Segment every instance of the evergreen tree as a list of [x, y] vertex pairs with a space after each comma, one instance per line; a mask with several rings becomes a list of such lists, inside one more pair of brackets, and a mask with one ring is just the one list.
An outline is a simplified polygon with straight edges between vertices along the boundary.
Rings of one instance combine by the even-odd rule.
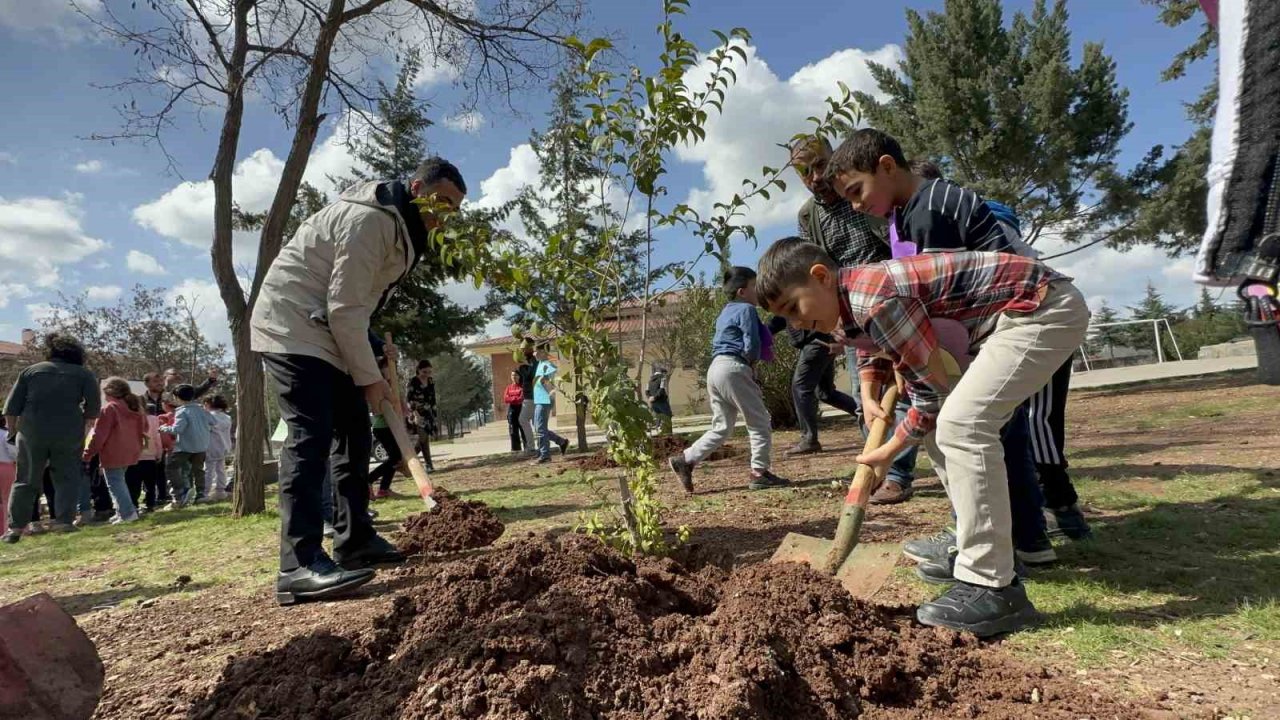
[[492, 401], [490, 378], [475, 356], [463, 354], [455, 349], [431, 357], [434, 373], [437, 396], [437, 420], [450, 438], [455, 437], [462, 426], [462, 422], [475, 413], [489, 406]]
[[1077, 65], [1071, 65], [1071, 39], [1065, 0], [1055, 0], [1051, 9], [1044, 0], [1036, 0], [1030, 15], [1015, 13], [1010, 27], [1003, 26], [1001, 0], [946, 0], [943, 13], [906, 11], [909, 30], [905, 43], [905, 58], [896, 69], [869, 63], [884, 101], [864, 92], [855, 94], [868, 123], [897, 137], [909, 157], [927, 157], [938, 163], [946, 177], [1017, 209], [1027, 241], [1034, 244], [1042, 232], [1050, 228], [1075, 242], [1090, 232], [1112, 225], [1135, 203], [1134, 191], [1115, 165], [1120, 141], [1130, 130], [1127, 110], [1128, 92], [1117, 85], [1115, 64], [1098, 43], [1085, 42]]
[[[589, 302], [593, 308], [618, 308], [642, 296], [650, 283], [665, 274], [669, 268], [648, 269], [645, 233], [631, 232], [615, 237], [602, 228], [620, 228], [620, 214], [604, 197], [611, 178], [592, 162], [596, 154], [585, 130], [582, 89], [570, 76], [561, 76], [551, 84], [554, 100], [545, 131], [533, 133], [529, 141], [539, 161], [540, 185], [525, 188], [506, 211], [516, 213], [524, 227], [524, 237], [517, 240], [531, 257], [543, 254], [566, 258], [586, 272], [608, 271], [594, 286]], [[527, 287], [503, 292], [503, 303], [514, 308], [508, 319], [515, 326], [548, 328], [563, 336], [576, 334], [585, 316], [578, 310], [582, 300], [556, 276], [535, 274]], [[586, 404], [575, 401], [578, 449], [586, 451]], [[580, 361], [574, 348], [567, 348], [574, 387], [580, 387]]]
[[1093, 315], [1091, 324], [1095, 327], [1089, 334], [1089, 343], [1094, 348], [1090, 351], [1099, 355], [1104, 348], [1107, 352], [1109, 358], [1114, 358], [1114, 350], [1116, 346], [1126, 345], [1127, 339], [1123, 326], [1096, 327], [1106, 325], [1120, 320], [1118, 313], [1104, 301]]
[[[409, 358], [423, 358], [454, 348], [454, 339], [479, 332], [501, 309], [496, 297], [490, 296], [482, 307], [473, 309], [460, 306], [441, 292], [442, 285], [455, 277], [455, 272], [429, 247], [412, 272], [402, 281], [372, 325], [378, 335], [390, 332], [404, 355]], [[355, 182], [399, 180], [407, 183], [429, 151], [425, 133], [433, 124], [427, 114], [428, 104], [415, 97], [413, 87], [421, 69], [421, 60], [417, 49], [408, 53], [392, 87], [380, 82], [377, 106], [379, 127], [371, 128], [367, 137], [352, 137], [349, 145], [358, 164], [348, 179], [332, 179], [338, 188]], [[464, 224], [475, 220], [464, 212], [454, 218]]]
[[[1148, 281], [1142, 301], [1137, 305], [1129, 307], [1131, 320], [1166, 320], [1171, 324], [1181, 319], [1181, 313], [1173, 306], [1166, 302], [1152, 283]], [[1149, 323], [1141, 323], [1128, 327], [1128, 344], [1135, 349], [1148, 349], [1154, 351], [1156, 347], [1156, 333], [1165, 333], [1166, 329], [1163, 323], [1154, 327]], [[1162, 344], [1168, 341], [1162, 337]]]
[[1201, 347], [1227, 342], [1247, 334], [1248, 329], [1244, 322], [1243, 313], [1218, 305], [1206, 288], [1202, 288], [1198, 302], [1189, 312], [1190, 317], [1173, 326], [1173, 331], [1184, 358], [1194, 358]]
[[359, 163], [351, 172], [352, 177], [345, 180], [334, 179], [335, 186], [342, 188], [358, 181], [408, 180], [428, 153], [426, 131], [434, 124], [428, 117], [429, 104], [416, 98], [413, 87], [422, 67], [420, 52], [413, 48], [407, 53], [394, 85], [390, 87], [379, 80], [379, 95], [376, 105], [379, 124], [369, 129], [367, 137], [351, 137], [348, 144], [353, 156]]

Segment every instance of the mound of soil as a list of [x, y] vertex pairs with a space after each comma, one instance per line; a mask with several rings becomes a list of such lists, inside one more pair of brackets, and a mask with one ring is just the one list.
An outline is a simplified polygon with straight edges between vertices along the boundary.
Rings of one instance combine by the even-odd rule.
[[464, 501], [441, 489], [433, 496], [439, 505], [431, 511], [412, 515], [405, 520], [397, 539], [397, 548], [406, 555], [433, 552], [451, 552], [488, 546], [498, 539], [504, 532], [505, 526], [484, 503], [477, 501]]
[[[662, 465], [669, 456], [679, 454], [691, 444], [682, 437], [674, 436], [660, 436], [652, 438], [652, 454]], [[575, 460], [579, 470], [600, 470], [617, 468], [618, 464], [609, 457], [605, 448], [601, 448], [591, 454]], [[714, 461], [743, 455], [743, 451], [732, 444], [727, 443], [707, 457], [705, 461]]]
[[535, 719], [704, 720], [879, 718], [1101, 719], [1145, 717], [1141, 709], [1102, 697], [1064, 677], [1005, 659], [968, 636], [914, 625], [909, 609], [877, 607], [851, 599], [836, 583], [800, 565], [751, 565], [730, 573], [709, 566], [694, 572], [669, 559], [630, 561], [585, 536], [520, 539], [481, 557], [409, 569], [418, 584], [403, 592], [369, 635], [349, 637], [313, 632], [270, 652], [231, 660], [214, 691], [192, 705], [192, 718], [217, 719], [269, 717], [281, 720], [360, 718], [531, 720]]

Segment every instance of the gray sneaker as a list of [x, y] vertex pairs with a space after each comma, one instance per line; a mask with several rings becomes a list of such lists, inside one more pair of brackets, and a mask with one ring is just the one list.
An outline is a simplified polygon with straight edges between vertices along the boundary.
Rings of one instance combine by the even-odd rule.
[[685, 491], [690, 494], [694, 493], [693, 476], [693, 472], [694, 464], [687, 462], [682, 454], [669, 457], [668, 465], [676, 475]]
[[768, 470], [752, 470], [748, 486], [750, 490], [762, 490], [786, 487], [790, 485], [790, 480], [778, 476]]
[[932, 536], [909, 541], [904, 545], [903, 554], [917, 563], [934, 562], [944, 561], [956, 546], [956, 538], [954, 530], [948, 528]]

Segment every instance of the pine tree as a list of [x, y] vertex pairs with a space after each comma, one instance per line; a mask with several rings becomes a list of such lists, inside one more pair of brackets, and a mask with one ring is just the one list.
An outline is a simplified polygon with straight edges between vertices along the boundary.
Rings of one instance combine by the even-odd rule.
[[[608, 237], [603, 227], [620, 227], [620, 215], [604, 195], [611, 178], [591, 162], [597, 156], [584, 129], [585, 118], [581, 103], [583, 96], [581, 88], [570, 76], [561, 76], [551, 84], [554, 101], [545, 131], [533, 133], [529, 141], [539, 161], [540, 186], [525, 188], [506, 211], [517, 213], [525, 230], [521, 241], [530, 255], [545, 253], [573, 259], [581, 269], [605, 267], [617, 275], [615, 281], [598, 283], [589, 301], [594, 308], [618, 308], [642, 295], [647, 285], [667, 272], [666, 267], [646, 272], [645, 235], [640, 232], [625, 233], [618, 237]], [[561, 285], [559, 278], [534, 276], [528, 288], [502, 293], [503, 303], [516, 309], [507, 317], [513, 326], [531, 327], [548, 325], [561, 335], [573, 335], [580, 326], [582, 314], [577, 311], [582, 299]], [[587, 449], [586, 403], [575, 402], [578, 449]], [[580, 387], [580, 361], [570, 349], [571, 376], [575, 388]]]
[[428, 117], [429, 104], [416, 98], [413, 87], [421, 69], [421, 56], [416, 48], [408, 52], [391, 88], [379, 80], [379, 95], [376, 105], [379, 124], [369, 129], [367, 137], [352, 137], [348, 143], [353, 156], [360, 164], [351, 171], [352, 177], [345, 181], [335, 179], [335, 186], [342, 188], [356, 181], [408, 180], [429, 151], [425, 133], [434, 123]]
[[[500, 305], [492, 295], [481, 308], [465, 308], [450, 300], [440, 289], [455, 273], [429, 248], [414, 269], [400, 284], [380, 314], [372, 320], [374, 331], [379, 334], [390, 332], [405, 357], [423, 358], [452, 349], [456, 338], [479, 332], [499, 311]], [[380, 82], [377, 109], [380, 124], [365, 137], [351, 138], [350, 147], [358, 165], [347, 180], [333, 179], [336, 186], [343, 187], [357, 181], [382, 181], [399, 180], [407, 183], [429, 151], [425, 133], [434, 124], [427, 115], [428, 104], [415, 97], [413, 87], [421, 69], [420, 54], [415, 50], [408, 53], [392, 87]], [[473, 222], [472, 218], [463, 213], [454, 218], [460, 223]]]
[[[1137, 305], [1129, 307], [1131, 320], [1166, 320], [1171, 324], [1181, 319], [1181, 313], [1173, 306], [1166, 302], [1152, 283], [1148, 280], [1142, 301]], [[1153, 324], [1141, 323], [1128, 328], [1128, 344], [1135, 349], [1156, 350], [1156, 333], [1165, 333], [1167, 328], [1162, 324], [1156, 325], [1153, 332]]]
[[1071, 65], [1071, 39], [1065, 0], [1055, 0], [1051, 10], [1044, 0], [1036, 0], [1030, 16], [1017, 12], [1009, 28], [1003, 26], [1001, 0], [947, 0], [943, 13], [906, 11], [909, 30], [905, 43], [905, 60], [896, 68], [868, 64], [884, 100], [865, 92], [856, 95], [868, 123], [897, 137], [909, 157], [928, 157], [938, 162], [946, 177], [1015, 208], [1021, 216], [1025, 239], [1032, 244], [1049, 227], [1074, 241], [1108, 224], [1133, 206], [1130, 188], [1115, 166], [1120, 141], [1130, 130], [1127, 110], [1128, 92], [1117, 85], [1115, 62], [1097, 43], [1085, 42], [1077, 65]]
[[1090, 343], [1099, 350], [1106, 348], [1109, 357], [1113, 359], [1115, 355], [1114, 350], [1116, 346], [1126, 345], [1127, 337], [1122, 326], [1096, 327], [1119, 321], [1119, 316], [1115, 309], [1111, 308], [1104, 299], [1097, 311], [1093, 314], [1092, 323], [1096, 328], [1090, 333]]

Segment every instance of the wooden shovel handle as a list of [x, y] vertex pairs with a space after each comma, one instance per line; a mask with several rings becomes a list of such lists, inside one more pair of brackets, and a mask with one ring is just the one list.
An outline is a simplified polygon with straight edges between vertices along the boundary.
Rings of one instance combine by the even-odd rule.
[[[860, 464], [857, 469], [850, 484], [844, 505], [866, 506], [875, 487], [877, 468], [869, 465]], [[877, 418], [871, 424], [863, 451], [864, 454], [878, 449], [885, 441], [892, 426], [892, 420]], [[894, 418], [898, 394], [897, 384], [892, 384], [884, 394], [881, 401], [881, 406], [888, 418]]]
[[[400, 413], [401, 402], [398, 387], [399, 383], [395, 359], [388, 354], [388, 381], [390, 385], [393, 401], [384, 401], [382, 414], [395, 440], [401, 455], [415, 482], [428, 511], [434, 508], [437, 504], [433, 497], [434, 489], [424, 465], [418, 458], [416, 450], [408, 435], [405, 422]], [[386, 332], [384, 339], [388, 348], [394, 348], [391, 334]]]

